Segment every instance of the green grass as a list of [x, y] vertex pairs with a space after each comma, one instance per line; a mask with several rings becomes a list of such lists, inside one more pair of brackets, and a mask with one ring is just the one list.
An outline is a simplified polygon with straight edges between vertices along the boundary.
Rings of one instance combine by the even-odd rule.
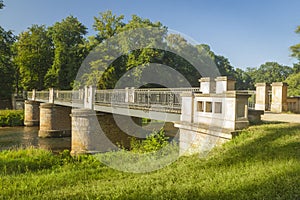
[[137, 174], [116, 171], [102, 164], [92, 156], [85, 156], [74, 158], [68, 156], [68, 152], [58, 155], [53, 155], [47, 151], [32, 149], [0, 152], [0, 199], [231, 199], [300, 199], [300, 125], [280, 124], [270, 124], [250, 127], [237, 137], [221, 147], [214, 149], [207, 158], [198, 158], [200, 156], [182, 157], [172, 164], [160, 170], [151, 173]]
[[19, 126], [23, 125], [24, 117], [24, 111], [22, 110], [0, 110], [0, 127], [3, 126]]

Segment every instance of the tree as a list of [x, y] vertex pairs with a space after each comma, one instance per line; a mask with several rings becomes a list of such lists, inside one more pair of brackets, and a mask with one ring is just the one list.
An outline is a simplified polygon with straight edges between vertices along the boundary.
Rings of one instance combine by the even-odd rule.
[[54, 61], [52, 67], [48, 71], [45, 78], [45, 85], [48, 87], [55, 87], [61, 89], [71, 89], [79, 68], [83, 60], [86, 56], [88, 52], [86, 50], [84, 35], [87, 33], [87, 28], [83, 24], [78, 21], [78, 19], [72, 16], [68, 16], [68, 17], [60, 22], [55, 23], [52, 27], [49, 28], [49, 34], [52, 38], [55, 50], [54, 51]]
[[32, 25], [27, 31], [23, 32], [19, 35], [18, 40], [14, 46], [16, 53], [15, 60], [18, 70], [20, 74], [20, 84], [23, 89], [28, 90], [36, 89], [40, 90], [44, 89], [44, 78], [48, 70], [51, 66], [53, 61], [53, 50], [52, 41], [50, 37], [48, 36], [46, 27], [44, 25], [40, 26], [36, 25]]
[[0, 0], [0, 9], [2, 9], [4, 7], [3, 0]]
[[[300, 63], [300, 43], [295, 45], [294, 45], [290, 47], [290, 49], [292, 52], [292, 54], [291, 55], [299, 60]], [[295, 31], [296, 34], [300, 34], [300, 26], [298, 26]]]
[[[300, 96], [300, 43], [290, 47], [290, 49], [292, 53], [291, 55], [297, 59], [298, 59], [299, 62], [294, 64], [293, 70], [294, 72], [295, 73], [290, 76], [289, 76], [287, 80], [285, 81], [289, 84], [288, 93], [289, 96]], [[298, 26], [295, 31], [296, 34], [300, 34], [300, 26]]]
[[[147, 48], [136, 49], [137, 46], [143, 46], [143, 44], [152, 44], [163, 38], [158, 35], [163, 33], [158, 32], [164, 32], [163, 28], [151, 35], [146, 36], [140, 28], [158, 27], [162, 27], [162, 24], [158, 22], [154, 23], [147, 19], [143, 19], [135, 15], [133, 15], [131, 20], [126, 25], [123, 21], [123, 16], [117, 16], [112, 14], [111, 11], [100, 13], [100, 17], [95, 18], [95, 22], [94, 27], [98, 32], [96, 37], [100, 43], [89, 56], [100, 55], [89, 64], [91, 67], [91, 71], [87, 73], [82, 77], [84, 80], [82, 84], [97, 84], [98, 87], [103, 89], [114, 88], [119, 79], [128, 71], [132, 69], [133, 73], [130, 75], [137, 83], [141, 78], [142, 69], [150, 63], [152, 58], [159, 53], [150, 47], [151, 45]], [[112, 37], [117, 34], [117, 37]], [[136, 43], [138, 40], [139, 44]]]
[[281, 65], [275, 62], [266, 62], [266, 63], [261, 65], [258, 69], [254, 69], [250, 71], [249, 70], [249, 75], [253, 78], [254, 82], [255, 83], [264, 82], [268, 83], [277, 82], [281, 82], [286, 80], [288, 76], [292, 74], [293, 73], [293, 69], [291, 67], [287, 66]]
[[300, 96], [300, 72], [298, 73], [296, 73], [289, 76], [286, 81], [288, 84], [288, 96]]
[[95, 38], [97, 39], [100, 44], [102, 41], [107, 39], [115, 35], [121, 27], [122, 27], [126, 24], [121, 20], [124, 20], [124, 15], [117, 16], [112, 14], [112, 13], [110, 10], [105, 12], [101, 13], [100, 13], [98, 17], [94, 17], [94, 26], [93, 24], [94, 30], [98, 32]]
[[0, 75], [1, 73], [0, 86], [1, 90], [0, 91], [0, 98], [10, 98], [11, 95], [13, 91], [14, 77], [14, 67], [11, 59], [13, 55], [12, 50], [11, 48], [14, 41], [15, 41], [15, 37], [13, 35], [11, 31], [5, 31], [1, 26], [0, 29]]
[[[0, 25], [0, 72], [1, 76], [0, 83], [0, 99], [6, 99], [10, 98], [13, 91], [14, 77], [14, 66], [12, 62], [12, 58], [13, 54], [12, 50], [12, 46], [15, 40], [15, 37], [11, 31], [5, 31]], [[4, 6], [3, 1], [0, 1], [0, 8], [1, 10]]]

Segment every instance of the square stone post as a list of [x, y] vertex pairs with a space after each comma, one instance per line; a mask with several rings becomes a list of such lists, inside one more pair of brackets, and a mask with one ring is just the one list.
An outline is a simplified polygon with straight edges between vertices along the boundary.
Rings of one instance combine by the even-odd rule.
[[216, 91], [216, 83], [214, 79], [210, 77], [201, 77], [203, 78], [199, 79], [200, 85], [200, 91], [204, 94], [208, 94], [217, 92]]
[[49, 103], [52, 103], [53, 105], [55, 97], [54, 94], [55, 96], [54, 92], [55, 94], [54, 89], [54, 88], [50, 88], [49, 91]]
[[194, 119], [194, 94], [191, 92], [185, 92], [181, 94], [182, 101], [181, 110], [181, 122], [184, 122], [193, 123]]
[[287, 83], [280, 82], [276, 82], [271, 84], [272, 88], [272, 96], [271, 111], [274, 112], [280, 113], [281, 112], [287, 111]]
[[86, 86], [85, 88], [84, 103], [84, 108], [93, 110], [94, 109], [95, 97], [96, 87], [94, 86]]
[[36, 89], [33, 89], [32, 92], [32, 99], [30, 100], [35, 101], [36, 99]]
[[254, 86], [256, 86], [256, 95], [255, 110], [262, 110], [264, 111], [269, 110], [270, 105], [269, 104], [270, 100], [269, 97], [268, 92], [270, 89], [270, 85], [266, 83], [258, 83]]
[[236, 81], [232, 78], [225, 76], [220, 76], [222, 77], [218, 77], [215, 79], [216, 83], [216, 93], [218, 94], [223, 93], [228, 91], [232, 91], [235, 90], [235, 83]]
[[134, 87], [128, 88], [130, 87], [126, 87], [125, 90], [125, 102], [128, 103], [134, 103], [135, 97], [135, 89]]

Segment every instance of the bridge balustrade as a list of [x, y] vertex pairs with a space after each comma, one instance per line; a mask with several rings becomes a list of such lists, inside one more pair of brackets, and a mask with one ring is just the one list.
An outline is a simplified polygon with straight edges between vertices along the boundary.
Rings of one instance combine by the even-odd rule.
[[[184, 92], [200, 92], [200, 88], [142, 88], [136, 89], [132, 88], [130, 89], [116, 89], [100, 90], [96, 90], [93, 103], [95, 105], [114, 106], [129, 107], [133, 109], [139, 109], [152, 110], [164, 112], [179, 113], [181, 112], [181, 99], [180, 95]], [[35, 100], [43, 102], [48, 102], [50, 96], [50, 92], [53, 91], [54, 101], [55, 103], [62, 102], [65, 104], [68, 103], [74, 103], [83, 104], [85, 96], [83, 90], [76, 90], [72, 91], [62, 90], [51, 90], [49, 91], [38, 91], [28, 92], [28, 99]]]
[[35, 96], [36, 94], [35, 98], [37, 99], [44, 100], [46, 100], [44, 101], [49, 100], [49, 92], [47, 91], [39, 91], [37, 92], [36, 92]]

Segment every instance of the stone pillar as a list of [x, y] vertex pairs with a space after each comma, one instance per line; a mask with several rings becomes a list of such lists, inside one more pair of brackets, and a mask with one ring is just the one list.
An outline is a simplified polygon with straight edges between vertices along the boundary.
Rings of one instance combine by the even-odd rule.
[[200, 86], [200, 91], [204, 94], [208, 94], [217, 92], [216, 91], [216, 83], [214, 79], [209, 77], [204, 77], [200, 79], [199, 78]]
[[39, 137], [67, 137], [71, 136], [71, 121], [70, 117], [71, 109], [70, 107], [59, 106], [54, 104], [48, 103], [42, 103], [40, 106], [40, 124]]
[[280, 113], [281, 112], [287, 111], [287, 85], [288, 87], [287, 83], [280, 82], [276, 82], [271, 84], [272, 88], [272, 96], [271, 111], [274, 112]]
[[125, 90], [125, 102], [128, 103], [134, 103], [135, 97], [135, 89], [134, 87], [128, 88], [130, 87], [126, 87]]
[[55, 99], [55, 95], [54, 88], [50, 88], [49, 91], [49, 103], [52, 103], [53, 104]]
[[[101, 152], [105, 152], [118, 149], [116, 145], [111, 142], [110, 138], [105, 135], [105, 133], [113, 133], [116, 125], [109, 123], [111, 122], [110, 118], [105, 117], [106, 114], [101, 114], [97, 116], [96, 111], [89, 109], [72, 109], [72, 115], [71, 113], [72, 121], [72, 129], [71, 150], [71, 154], [73, 155], [88, 154], [92, 154]], [[103, 120], [108, 122], [107, 124], [110, 124], [110, 127], [107, 127], [102, 123], [99, 123], [99, 116]], [[107, 114], [111, 117], [113, 115]], [[105, 129], [107, 128], [110, 130]]]
[[256, 86], [256, 95], [255, 110], [261, 110], [265, 111], [269, 109], [270, 105], [269, 104], [270, 100], [269, 97], [268, 92], [270, 89], [270, 85], [265, 83], [258, 83], [254, 86]]
[[194, 121], [194, 102], [194, 94], [191, 92], [186, 92], [181, 94], [182, 105], [181, 106], [181, 112], [180, 121], [183, 122], [193, 123]]
[[40, 103], [35, 101], [26, 100], [25, 103], [25, 110], [24, 125], [27, 126], [38, 126], [40, 121], [40, 111], [39, 109]]
[[129, 149], [130, 147], [130, 142], [133, 137], [137, 137], [138, 140], [140, 135], [134, 135], [141, 132], [141, 119], [134, 117], [119, 115], [107, 113], [97, 113], [90, 109], [72, 109], [72, 138], [71, 153], [72, 155], [87, 154], [91, 154], [110, 151], [119, 149], [120, 146]]
[[216, 83], [216, 93], [218, 94], [223, 93], [228, 91], [232, 91], [235, 90], [235, 83], [236, 81], [232, 78], [225, 76], [220, 76], [222, 77], [218, 77], [215, 79]]
[[95, 97], [96, 87], [94, 86], [86, 86], [85, 88], [84, 103], [84, 108], [93, 110], [95, 101]]

